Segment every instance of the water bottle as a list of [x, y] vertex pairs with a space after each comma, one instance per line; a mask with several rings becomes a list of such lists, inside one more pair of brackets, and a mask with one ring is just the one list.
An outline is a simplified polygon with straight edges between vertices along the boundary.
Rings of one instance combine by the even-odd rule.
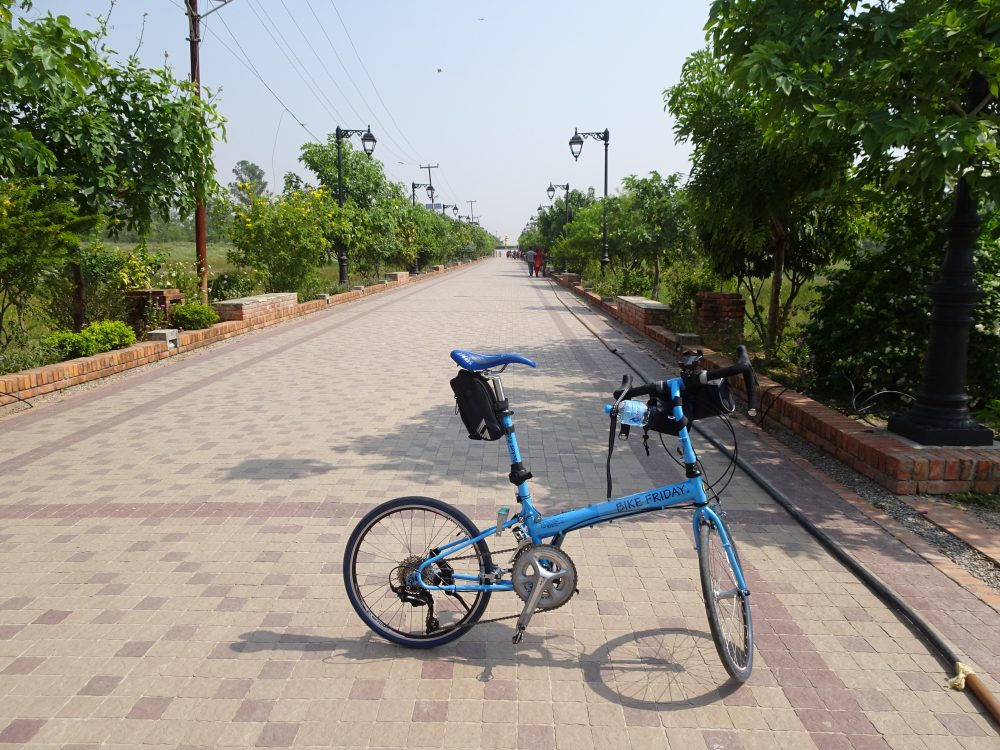
[[[639, 427], [645, 426], [648, 420], [650, 411], [646, 403], [636, 400], [629, 399], [621, 402], [618, 408], [618, 420], [620, 424], [625, 425]], [[613, 407], [611, 404], [605, 404], [605, 413], [610, 414]]]

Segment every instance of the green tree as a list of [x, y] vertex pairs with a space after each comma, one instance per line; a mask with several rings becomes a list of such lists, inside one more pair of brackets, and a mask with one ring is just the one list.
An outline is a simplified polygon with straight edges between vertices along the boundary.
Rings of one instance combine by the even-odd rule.
[[236, 210], [232, 230], [233, 249], [227, 253], [227, 258], [234, 264], [255, 269], [263, 274], [265, 289], [269, 292], [299, 292], [305, 296], [316, 291], [318, 283], [318, 268], [327, 245], [325, 220], [330, 208], [322, 192], [318, 190], [305, 190], [284, 194], [272, 202], [265, 197], [251, 196], [247, 198], [248, 208]]
[[[157, 215], [167, 220], [172, 209], [188, 214], [194, 207], [197, 194], [214, 184], [214, 167], [211, 156], [213, 139], [222, 129], [222, 120], [211, 104], [195, 97], [191, 83], [173, 78], [169, 70], [143, 69], [133, 57], [120, 64], [113, 62], [98, 33], [75, 29], [67, 17], [16, 18], [11, 14], [0, 21], [0, 84], [5, 92], [0, 102], [0, 172], [9, 178], [48, 175], [62, 178], [76, 186], [72, 197], [80, 215], [105, 219], [112, 234], [128, 228], [145, 235]], [[75, 280], [75, 322], [78, 329], [84, 324], [85, 294], [79, 259], [72, 257], [69, 270]]]
[[[767, 134], [762, 121], [764, 103], [751, 91], [735, 90], [720, 61], [707, 50], [691, 54], [683, 68], [680, 82], [665, 93], [668, 110], [678, 119], [674, 130], [679, 140], [690, 140], [693, 147], [691, 176], [687, 189], [696, 229], [719, 277], [734, 278], [751, 303], [750, 316], [769, 358], [775, 357], [800, 289], [818, 270], [845, 253], [857, 238], [851, 218], [856, 206], [845, 186], [850, 164], [838, 141], [813, 146], [790, 134]], [[770, 286], [766, 303], [762, 295]]]
[[246, 200], [250, 196], [262, 197], [267, 195], [267, 183], [264, 170], [255, 163], [245, 160], [239, 160], [232, 171], [235, 178], [228, 186], [231, 198], [236, 201]]
[[70, 200], [74, 187], [54, 178], [0, 179], [0, 352], [5, 351], [11, 342], [24, 334], [25, 312], [29, 302], [45, 276], [56, 272], [62, 268], [70, 252], [79, 242], [77, 233], [80, 221], [75, 204]]
[[652, 298], [659, 298], [663, 262], [680, 261], [690, 248], [690, 227], [685, 199], [680, 186], [681, 174], [673, 174], [664, 179], [657, 171], [651, 171], [648, 177], [640, 178], [633, 175], [623, 179], [628, 211], [633, 215], [627, 230], [628, 234], [627, 243], [633, 253], [653, 267], [652, 293]]

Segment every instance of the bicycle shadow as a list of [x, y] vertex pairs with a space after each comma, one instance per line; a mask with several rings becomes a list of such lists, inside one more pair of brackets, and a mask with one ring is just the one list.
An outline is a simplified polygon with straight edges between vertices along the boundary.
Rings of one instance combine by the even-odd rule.
[[394, 661], [404, 656], [420, 662], [461, 664], [481, 670], [476, 680], [486, 683], [494, 680], [494, 668], [524, 666], [576, 671], [581, 681], [596, 694], [625, 708], [643, 711], [674, 711], [706, 706], [722, 702], [742, 686], [730, 679], [719, 660], [710, 633], [683, 627], [665, 627], [620, 635], [588, 651], [578, 639], [566, 634], [529, 634], [516, 652], [505, 637], [481, 641], [461, 640], [431, 651], [416, 651], [391, 644], [371, 635], [337, 639], [314, 635], [258, 630], [241, 634], [239, 641], [230, 644], [230, 649], [238, 654], [268, 651], [325, 654], [321, 660], [333, 666], [344, 660], [369, 663], [385, 660]]

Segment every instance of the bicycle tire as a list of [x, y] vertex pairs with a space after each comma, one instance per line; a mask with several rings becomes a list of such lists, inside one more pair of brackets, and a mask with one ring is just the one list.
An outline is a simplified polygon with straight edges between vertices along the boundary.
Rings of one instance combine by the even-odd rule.
[[[455, 603], [462, 601], [439, 591], [431, 592], [436, 617], [444, 622], [433, 633], [419, 632], [414, 625], [414, 615], [426, 618], [427, 607], [408, 604], [391, 590], [393, 586], [399, 587], [408, 570], [418, 561], [426, 558], [430, 549], [463, 536], [473, 538], [480, 533], [464, 513], [442, 501], [424, 497], [401, 497], [381, 504], [365, 515], [352, 532], [345, 547], [343, 570], [345, 587], [352, 606], [362, 620], [377, 634], [389, 641], [411, 648], [431, 648], [457, 639], [474, 626], [482, 616], [490, 599], [490, 591], [461, 593], [462, 598], [476, 596], [465, 612]], [[456, 557], [467, 558], [454, 563], [462, 566], [461, 572], [475, 575], [492, 569], [492, 559], [485, 540], [460, 550]], [[372, 549], [379, 540], [366, 545], [373, 537], [380, 537], [388, 545]], [[378, 607], [376, 602], [385, 602], [385, 607]]]
[[[739, 589], [734, 571], [723, 546], [714, 520], [706, 519], [699, 526], [699, 547], [698, 551], [700, 575], [703, 595], [711, 632], [719, 657], [730, 676], [738, 682], [745, 682], [752, 672], [754, 644], [752, 620], [748, 595]], [[732, 536], [726, 531], [734, 550], [734, 557], [738, 558]], [[724, 601], [726, 606], [719, 606]]]

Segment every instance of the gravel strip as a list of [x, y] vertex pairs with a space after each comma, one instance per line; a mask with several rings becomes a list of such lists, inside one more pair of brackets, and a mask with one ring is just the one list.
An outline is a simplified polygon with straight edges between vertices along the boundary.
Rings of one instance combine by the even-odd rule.
[[[941, 553], [1000, 594], [1000, 567], [960, 539], [932, 523], [892, 493], [791, 433], [781, 428], [768, 425], [767, 432], [807, 459], [813, 465], [897, 521], [902, 526], [919, 536]], [[997, 528], [998, 518], [982, 508], [972, 514], [978, 517], [987, 516], [992, 520], [981, 519]]]

